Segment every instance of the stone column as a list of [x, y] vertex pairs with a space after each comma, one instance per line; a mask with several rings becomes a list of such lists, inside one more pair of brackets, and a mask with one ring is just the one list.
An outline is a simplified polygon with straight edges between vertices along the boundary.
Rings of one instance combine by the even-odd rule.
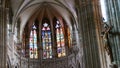
[[83, 44], [83, 52], [84, 52], [83, 56], [84, 60], [83, 59], [84, 63], [83, 66], [86, 66], [83, 68], [101, 68], [99, 55], [97, 38], [96, 29], [95, 24], [96, 26], [94, 19], [95, 16], [94, 15], [95, 11], [94, 13], [94, 8], [92, 7], [96, 6], [94, 4], [96, 3], [92, 3], [96, 0], [78, 0], [80, 1], [79, 4], [80, 2], [79, 7], [79, 12], [78, 10], [79, 14], [79, 21], [80, 19], [79, 24], [81, 26], [81, 30], [80, 30], [82, 35], [81, 36], [82, 39], [81, 40]]
[[107, 23], [108, 25], [112, 25], [113, 28], [112, 28], [109, 38], [109, 43], [112, 49], [113, 59], [113, 60], [112, 64], [116, 64], [119, 68], [120, 66], [120, 10], [119, 12], [120, 8], [120, 1], [118, 0], [113, 1], [115, 0], [108, 0], [110, 1], [106, 0], [106, 5], [108, 18]]
[[5, 17], [5, 13], [4, 2], [3, 4], [4, 0], [0, 0], [0, 68], [6, 68], [6, 26]]

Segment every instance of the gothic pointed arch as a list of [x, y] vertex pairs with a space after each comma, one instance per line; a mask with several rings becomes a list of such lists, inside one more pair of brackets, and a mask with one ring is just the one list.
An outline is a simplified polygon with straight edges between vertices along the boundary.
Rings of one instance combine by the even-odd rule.
[[[36, 66], [39, 62], [40, 65], [38, 65], [43, 68], [46, 67], [46, 68], [50, 66], [56, 64], [54, 63], [59, 63], [56, 65], [51, 67], [60, 67], [60, 68], [64, 67], [68, 67], [69, 66], [63, 63], [68, 63], [68, 59], [71, 58], [73, 58], [74, 57], [69, 55], [72, 55], [72, 51], [71, 53], [70, 51], [72, 44], [71, 34], [72, 28], [74, 26], [68, 26], [71, 25], [71, 20], [69, 20], [73, 17], [67, 18], [66, 18], [59, 13], [57, 9], [51, 6], [54, 6], [51, 4], [46, 3], [41, 6], [45, 8], [39, 8], [38, 11], [32, 13], [34, 14], [26, 20], [27, 22], [28, 23], [24, 23], [21, 27], [21, 28], [24, 27], [24, 31], [23, 32], [21, 31], [23, 37], [22, 40], [23, 41], [22, 48], [22, 56], [27, 59], [28, 59], [28, 63], [30, 66], [28, 67], [33, 67], [35, 66], [37, 67], [39, 66]], [[34, 66], [32, 64], [36, 64]], [[22, 18], [20, 19], [25, 20]], [[26, 22], [24, 21], [21, 23]], [[45, 65], [47, 64], [48, 66]], [[20, 16], [22, 17], [22, 15]], [[25, 24], [25, 28], [24, 25]], [[46, 5], [47, 4], [49, 5]], [[60, 66], [61, 65], [63, 66]]]
[[38, 50], [37, 37], [37, 28], [35, 24], [33, 22], [32, 29], [30, 30], [29, 43], [29, 56], [30, 58], [34, 58], [37, 59], [38, 57]]
[[50, 38], [52, 38], [51, 34], [52, 36], [51, 32], [52, 34], [51, 30], [51, 26], [48, 18], [43, 18], [41, 28], [41, 38], [42, 42], [41, 42], [43, 50], [43, 59], [50, 58], [51, 58], [53, 57], [52, 52], [53, 43], [52, 45], [52, 39]]
[[55, 36], [56, 41], [57, 53], [57, 57], [61, 57], [66, 56], [66, 51], [65, 44], [66, 46], [65, 39], [65, 32], [64, 25], [61, 19], [57, 19], [56, 17], [52, 20], [54, 20], [54, 24]]
[[28, 24], [26, 24], [26, 26], [24, 30], [25, 30], [23, 34], [23, 42], [22, 47], [23, 47], [22, 51], [24, 56], [27, 57], [28, 57], [32, 59], [38, 59], [39, 57], [43, 59], [50, 59], [54, 57], [55, 59], [55, 57], [58, 58], [67, 56], [67, 50], [70, 45], [70, 41], [69, 37], [71, 36], [68, 36], [70, 33], [71, 32], [67, 30], [69, 29], [65, 23], [65, 22], [62, 17], [59, 18], [55, 17], [51, 19], [50, 19], [47, 17], [43, 17], [41, 21], [36, 21], [36, 20], [31, 23], [28, 22]]

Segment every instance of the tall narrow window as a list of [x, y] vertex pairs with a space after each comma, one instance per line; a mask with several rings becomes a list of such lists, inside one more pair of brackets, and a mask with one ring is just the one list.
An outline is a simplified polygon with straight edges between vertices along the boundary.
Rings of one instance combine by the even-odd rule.
[[43, 59], [52, 58], [52, 49], [51, 36], [51, 32], [50, 25], [46, 22], [44, 22], [42, 26], [42, 40], [43, 54]]
[[56, 23], [56, 27], [55, 25], [56, 29], [56, 35], [57, 47], [57, 51], [58, 57], [61, 57], [66, 56], [65, 47], [65, 42], [63, 30], [63, 27], [57, 19]]
[[37, 59], [38, 58], [37, 45], [37, 33], [36, 29], [37, 29], [35, 25], [33, 23], [32, 29], [30, 33], [29, 44], [29, 54], [30, 58], [34, 58]]
[[71, 37], [70, 30], [71, 29], [67, 28], [67, 32], [68, 40], [68, 46], [71, 47]]

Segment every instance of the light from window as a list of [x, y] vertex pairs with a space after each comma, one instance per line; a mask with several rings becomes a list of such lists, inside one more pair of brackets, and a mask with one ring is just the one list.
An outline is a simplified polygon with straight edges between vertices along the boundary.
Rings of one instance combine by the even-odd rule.
[[55, 25], [56, 29], [56, 34], [57, 46], [57, 51], [58, 57], [61, 57], [66, 56], [65, 49], [65, 41], [64, 37], [63, 28], [58, 20], [57, 22], [56, 20], [56, 27]]
[[44, 22], [46, 23], [43, 23], [42, 32], [42, 40], [43, 54], [43, 59], [52, 58], [52, 49], [51, 36], [51, 30], [48, 24], [49, 23]]
[[38, 53], [37, 48], [38, 50], [37, 45], [37, 34], [36, 29], [37, 29], [35, 25], [34, 24], [30, 33], [29, 44], [29, 54], [30, 58], [33, 58], [37, 59], [38, 57]]

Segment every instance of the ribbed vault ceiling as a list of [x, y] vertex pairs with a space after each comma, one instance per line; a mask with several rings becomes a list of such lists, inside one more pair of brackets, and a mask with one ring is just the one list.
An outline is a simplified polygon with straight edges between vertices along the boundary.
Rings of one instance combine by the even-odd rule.
[[36, 13], [38, 13], [38, 17], [42, 17], [44, 13], [45, 14], [48, 13], [46, 14], [50, 17], [55, 16], [59, 17], [59, 16], [63, 17], [63, 18], [66, 22], [69, 27], [72, 28], [71, 23], [74, 23], [72, 22], [71, 21], [71, 17], [74, 17], [75, 19], [77, 18], [76, 13], [74, 7], [75, 7], [74, 2], [74, 0], [68, 0], [70, 1], [64, 0], [57, 1], [53, 0], [25, 0], [21, 5], [14, 16], [15, 21], [13, 22], [16, 22], [19, 17], [21, 21], [20, 26], [20, 35], [22, 35], [22, 33], [26, 24], [31, 17], [32, 16]]

